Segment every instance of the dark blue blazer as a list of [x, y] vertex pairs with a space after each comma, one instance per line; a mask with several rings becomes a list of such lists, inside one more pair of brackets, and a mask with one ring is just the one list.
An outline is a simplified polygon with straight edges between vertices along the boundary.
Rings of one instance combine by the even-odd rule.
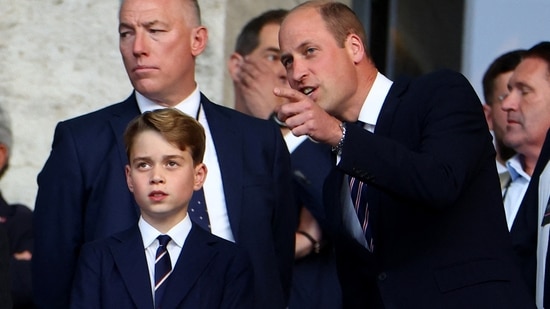
[[[140, 114], [134, 94], [125, 101], [88, 114], [57, 124], [50, 156], [38, 177], [39, 188], [34, 212], [35, 250], [33, 258], [33, 287], [37, 304], [42, 308], [67, 308], [72, 280], [79, 250], [84, 243], [111, 235], [132, 226], [139, 219], [139, 209], [127, 187], [123, 168], [127, 162], [122, 136], [127, 123]], [[229, 220], [236, 242], [247, 251], [253, 265], [258, 307], [267, 308], [283, 308], [288, 300], [294, 254], [294, 238], [296, 215], [291, 194], [290, 157], [278, 127], [271, 122], [254, 118], [213, 103], [202, 94], [201, 103], [209, 124], [216, 149], [222, 177]]]
[[[341, 280], [345, 308], [534, 308], [534, 300], [529, 295], [514, 261], [510, 238], [506, 225], [498, 177], [494, 162], [495, 153], [479, 100], [469, 83], [462, 75], [449, 71], [439, 71], [416, 79], [400, 79], [395, 82], [386, 98], [378, 118], [374, 134], [357, 126], [348, 125], [341, 160], [325, 184], [326, 204], [334, 219], [334, 228], [337, 232], [336, 249], [338, 269]], [[374, 239], [374, 255], [349, 236], [343, 226], [340, 195], [344, 173], [357, 177], [368, 183], [367, 193]]]
[[538, 216], [539, 188], [540, 176], [550, 158], [550, 130], [549, 130], [542, 148], [530, 181], [517, 213], [510, 231], [513, 245], [516, 256], [520, 264], [522, 273], [525, 280], [533, 297], [536, 297], [537, 253], [538, 236], [541, 225]]
[[293, 272], [291, 291], [289, 305], [289, 309], [335, 309], [342, 308], [340, 287], [336, 273], [336, 266], [333, 245], [327, 231], [327, 220], [323, 203], [323, 183], [334, 165], [330, 145], [319, 143], [306, 139], [291, 153], [291, 164], [294, 181], [295, 197], [298, 207], [306, 207], [311, 213], [319, 224], [323, 232], [323, 243], [322, 250], [318, 253], [312, 253], [295, 261]]
[[[161, 308], [233, 308], [237, 309], [253, 308], [254, 287], [250, 262], [246, 254], [234, 244], [206, 232], [194, 223], [173, 270], [167, 281], [166, 293], [161, 304]], [[153, 308], [153, 301], [150, 278], [140, 229], [136, 226], [107, 238], [88, 243], [83, 246], [77, 266], [71, 299], [71, 308], [110, 309]]]

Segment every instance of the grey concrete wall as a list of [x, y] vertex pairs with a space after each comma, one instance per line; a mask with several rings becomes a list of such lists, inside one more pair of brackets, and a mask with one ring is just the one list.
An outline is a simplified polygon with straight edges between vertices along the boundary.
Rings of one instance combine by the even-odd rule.
[[[36, 177], [48, 157], [56, 122], [95, 110], [126, 98], [132, 89], [125, 72], [118, 49], [118, 0], [0, 0], [0, 104], [11, 113], [15, 141], [10, 168], [0, 182], [0, 188], [8, 201], [25, 203], [32, 208], [37, 191]], [[305, 1], [293, 0], [200, 0], [203, 22], [209, 28], [209, 44], [207, 50], [198, 59], [197, 79], [203, 92], [211, 99], [223, 105], [233, 106], [233, 95], [230, 80], [226, 72], [226, 59], [233, 49], [233, 43], [238, 32], [247, 20], [265, 10], [275, 8], [290, 8]], [[348, 4], [352, 1], [341, 1]]]

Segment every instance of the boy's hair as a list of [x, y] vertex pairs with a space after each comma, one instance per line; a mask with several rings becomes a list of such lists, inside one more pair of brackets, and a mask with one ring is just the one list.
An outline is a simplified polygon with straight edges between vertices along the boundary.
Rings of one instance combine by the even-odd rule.
[[189, 147], [195, 165], [203, 161], [205, 146], [205, 133], [201, 124], [193, 118], [174, 108], [165, 108], [152, 111], [145, 112], [131, 121], [128, 125], [124, 133], [125, 150], [129, 161], [130, 155], [137, 135], [145, 131], [151, 130], [159, 133], [171, 144], [184, 151]]

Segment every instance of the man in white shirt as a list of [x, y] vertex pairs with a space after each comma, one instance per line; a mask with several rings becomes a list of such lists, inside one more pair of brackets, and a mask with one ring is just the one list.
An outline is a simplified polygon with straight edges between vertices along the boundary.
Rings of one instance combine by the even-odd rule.
[[[508, 162], [508, 166], [524, 172], [526, 177], [531, 177], [525, 193], [513, 222], [510, 231], [514, 248], [519, 259], [524, 277], [534, 297], [536, 288], [537, 266], [537, 245], [543, 210], [538, 207], [538, 194], [539, 176], [545, 165], [547, 159], [540, 156], [550, 123], [550, 43], [543, 42], [534, 46], [523, 54], [522, 59], [514, 71], [508, 83], [509, 94], [502, 103], [502, 109], [507, 112], [507, 124], [503, 142], [518, 153], [512, 160]], [[537, 298], [537, 303], [541, 305], [541, 299]]]

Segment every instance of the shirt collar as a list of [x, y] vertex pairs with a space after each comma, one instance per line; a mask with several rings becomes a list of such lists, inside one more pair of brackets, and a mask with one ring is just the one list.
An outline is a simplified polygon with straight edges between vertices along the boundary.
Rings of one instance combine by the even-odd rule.
[[[188, 214], [184, 219], [170, 229], [166, 234], [170, 236], [172, 240], [177, 246], [182, 247], [191, 229], [192, 224]], [[159, 235], [164, 234], [157, 230], [147, 222], [146, 222], [141, 215], [138, 224], [142, 237], [144, 248], [148, 248], [151, 244], [152, 245]]]
[[393, 82], [379, 72], [377, 72], [377, 75], [373, 84], [367, 96], [359, 114], [358, 120], [372, 126], [376, 126], [376, 122], [386, 97], [393, 83]]
[[530, 181], [531, 177], [524, 171], [520, 160], [520, 154], [517, 154], [513, 156], [513, 157], [506, 161], [506, 166], [510, 174], [511, 180], [514, 181], [520, 177], [524, 178], [528, 181]]
[[[192, 117], [196, 118], [199, 110], [200, 100], [200, 93], [199, 86], [198, 83], [193, 92], [186, 98], [175, 106], [173, 107]], [[135, 91], [137, 103], [141, 113], [148, 111], [152, 111], [163, 107], [151, 100], [146, 97], [137, 91]]]

